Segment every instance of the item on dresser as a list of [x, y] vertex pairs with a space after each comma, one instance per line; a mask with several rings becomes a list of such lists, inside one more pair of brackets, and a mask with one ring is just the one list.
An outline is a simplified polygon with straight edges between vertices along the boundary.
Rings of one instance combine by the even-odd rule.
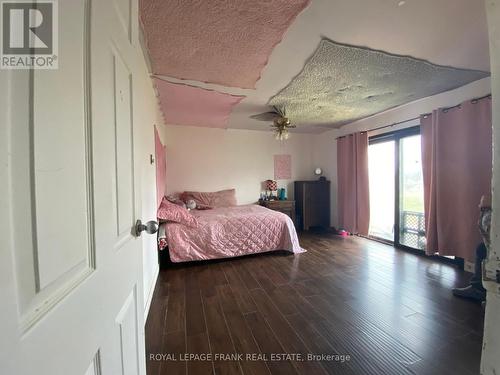
[[308, 230], [312, 227], [317, 227], [330, 228], [330, 181], [323, 179], [314, 181], [295, 181], [294, 185], [295, 189], [294, 193], [296, 204], [297, 224], [299, 229]]
[[295, 202], [296, 201], [290, 200], [272, 200], [270, 201], [264, 201], [260, 202], [261, 205], [272, 210], [281, 212], [285, 214], [291, 218], [295, 226], [296, 226]]
[[273, 193], [273, 192], [277, 190], [277, 182], [273, 180], [266, 180], [266, 190], [271, 193], [268, 195], [268, 199], [271, 200], [276, 199], [276, 198]]
[[326, 181], [326, 177], [322, 176], [323, 171], [322, 170], [321, 168], [316, 168], [315, 173], [318, 177], [319, 175], [319, 180], [322, 181]]
[[287, 199], [286, 194], [286, 190], [285, 188], [281, 188], [279, 189], [278, 190], [278, 196], [279, 200], [285, 200]]

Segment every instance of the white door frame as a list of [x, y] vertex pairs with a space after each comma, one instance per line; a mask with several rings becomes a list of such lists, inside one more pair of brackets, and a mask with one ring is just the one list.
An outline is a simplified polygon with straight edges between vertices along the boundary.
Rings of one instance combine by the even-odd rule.
[[484, 279], [493, 279], [500, 268], [500, 0], [485, 0], [486, 10], [488, 19], [489, 39], [490, 48], [492, 97], [493, 103], [493, 166], [492, 189], [492, 209], [493, 207], [491, 234], [491, 246], [485, 266], [483, 282], [487, 290], [487, 298], [484, 329], [483, 350], [481, 362], [481, 374], [486, 375], [500, 374], [500, 284], [493, 281], [488, 281]]

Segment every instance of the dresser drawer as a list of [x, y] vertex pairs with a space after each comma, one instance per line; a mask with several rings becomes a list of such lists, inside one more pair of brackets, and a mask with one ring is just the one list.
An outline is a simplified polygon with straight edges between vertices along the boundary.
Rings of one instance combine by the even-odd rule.
[[264, 206], [271, 209], [275, 210], [288, 209], [292, 209], [296, 206], [294, 201], [286, 200], [288, 201], [268, 201], [264, 202]]
[[286, 200], [280, 201], [281, 200], [276, 200], [274, 201], [264, 201], [260, 203], [263, 206], [272, 210], [276, 211], [281, 212], [287, 215], [291, 218], [295, 226], [295, 201], [290, 200]]

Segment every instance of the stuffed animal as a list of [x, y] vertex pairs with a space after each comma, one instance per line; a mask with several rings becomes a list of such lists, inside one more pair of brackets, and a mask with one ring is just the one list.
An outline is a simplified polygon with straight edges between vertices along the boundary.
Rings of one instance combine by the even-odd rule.
[[186, 207], [188, 210], [192, 210], [196, 209], [197, 204], [196, 203], [194, 200], [191, 199], [186, 202]]

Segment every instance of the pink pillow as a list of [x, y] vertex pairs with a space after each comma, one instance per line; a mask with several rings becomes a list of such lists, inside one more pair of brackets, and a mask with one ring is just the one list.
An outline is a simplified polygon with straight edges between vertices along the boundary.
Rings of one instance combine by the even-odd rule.
[[181, 195], [181, 199], [185, 202], [192, 199], [200, 206], [206, 206], [215, 208], [219, 207], [223, 207], [236, 206], [237, 204], [235, 193], [235, 189], [228, 189], [224, 190], [215, 192], [198, 192], [186, 191]]
[[196, 206], [196, 210], [209, 210], [214, 208], [211, 206], [206, 205], [202, 204], [197, 204]]
[[170, 202], [164, 197], [158, 209], [157, 214], [158, 219], [173, 222], [179, 223], [184, 225], [194, 227], [198, 226], [198, 222], [194, 216], [185, 208], [178, 205]]
[[165, 196], [165, 197], [168, 201], [172, 203], [180, 206], [186, 208], [186, 204], [180, 199], [180, 197], [172, 195], [168, 195], [170, 196]]

